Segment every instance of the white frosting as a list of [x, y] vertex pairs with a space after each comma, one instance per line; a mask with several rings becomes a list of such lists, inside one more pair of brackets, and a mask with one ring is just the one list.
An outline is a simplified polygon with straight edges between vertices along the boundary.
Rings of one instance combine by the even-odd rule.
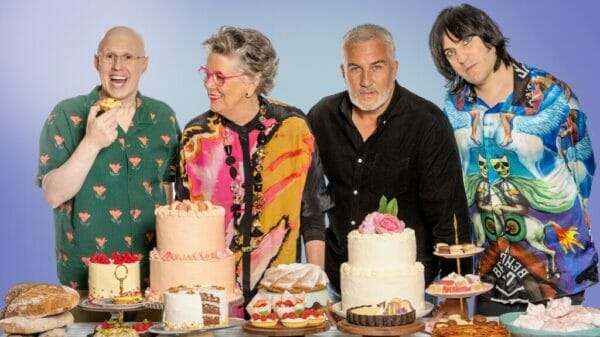
[[108, 264], [90, 263], [89, 264], [89, 280], [88, 278], [89, 292], [88, 297], [91, 302], [105, 298], [111, 298], [120, 295], [120, 282], [115, 276], [115, 271], [117, 268], [117, 274], [120, 278], [125, 277], [123, 281], [123, 292], [136, 292], [141, 294], [140, 287], [140, 266], [139, 262], [133, 263], [126, 263], [122, 265], [126, 267], [127, 273], [124, 268], [112, 263]]
[[357, 306], [377, 304], [395, 298], [405, 299], [409, 301], [415, 310], [421, 310], [425, 308], [424, 295], [424, 267], [420, 262], [416, 262], [416, 243], [414, 230], [407, 228], [402, 232], [390, 234], [362, 234], [355, 230], [348, 234], [348, 262], [341, 265], [341, 280], [342, 310]]
[[349, 233], [348, 238], [348, 263], [353, 266], [358, 267], [367, 267], [375, 269], [400, 268], [412, 266], [416, 261], [416, 243], [414, 229], [406, 228], [401, 233], [379, 234], [363, 234], [356, 230]]
[[[222, 289], [218, 289], [215, 287], [190, 287], [174, 290], [170, 290], [164, 293], [164, 298], [163, 321], [167, 330], [193, 330], [211, 326], [222, 326], [228, 324], [228, 304], [226, 292]], [[204, 301], [203, 296], [217, 297], [217, 301], [210, 300]], [[204, 309], [210, 307], [219, 312], [211, 312]], [[207, 320], [216, 320], [216, 322], [210, 322]]]

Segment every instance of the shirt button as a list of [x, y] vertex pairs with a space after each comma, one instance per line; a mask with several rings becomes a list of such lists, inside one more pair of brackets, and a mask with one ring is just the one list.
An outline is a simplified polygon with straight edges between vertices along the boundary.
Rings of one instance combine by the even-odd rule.
[[353, 226], [356, 224], [356, 221], [353, 220], [349, 223]]
[[363, 159], [362, 158], [358, 158], [357, 161], [358, 163], [362, 163], [363, 161]]
[[358, 195], [358, 190], [354, 190], [353, 193], [353, 195]]

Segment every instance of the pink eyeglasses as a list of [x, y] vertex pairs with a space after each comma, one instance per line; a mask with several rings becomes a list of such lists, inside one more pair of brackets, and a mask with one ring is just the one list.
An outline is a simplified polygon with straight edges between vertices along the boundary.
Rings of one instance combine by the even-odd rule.
[[242, 73], [230, 75], [225, 75], [220, 71], [219, 70], [212, 72], [205, 67], [206, 66], [202, 66], [197, 70], [201, 73], [204, 82], [208, 81], [211, 78], [213, 78], [215, 85], [220, 87], [221, 86], [225, 84], [226, 80], [243, 76], [244, 74]]

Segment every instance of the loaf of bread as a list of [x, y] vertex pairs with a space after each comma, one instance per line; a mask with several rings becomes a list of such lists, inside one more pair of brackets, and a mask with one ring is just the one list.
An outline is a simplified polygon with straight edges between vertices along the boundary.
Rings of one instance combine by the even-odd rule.
[[63, 327], [74, 322], [74, 317], [69, 311], [61, 314], [42, 318], [33, 318], [19, 317], [19, 316], [7, 318], [0, 320], [0, 330], [4, 331], [10, 334], [35, 334]]
[[74, 289], [64, 286], [45, 284], [35, 284], [27, 283], [25, 284], [18, 284], [10, 289], [5, 297], [5, 312], [4, 317], [8, 318], [18, 316], [30, 318], [44, 317], [63, 313], [70, 310], [79, 304], [79, 294]]

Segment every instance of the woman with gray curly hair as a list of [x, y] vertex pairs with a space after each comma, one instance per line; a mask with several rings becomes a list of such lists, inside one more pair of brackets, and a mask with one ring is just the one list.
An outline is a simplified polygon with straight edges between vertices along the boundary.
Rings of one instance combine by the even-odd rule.
[[300, 239], [304, 239], [307, 262], [323, 267], [325, 234], [324, 213], [331, 205], [326, 193], [322, 169], [313, 135], [306, 123], [303, 112], [294, 107], [264, 98], [272, 90], [278, 62], [275, 51], [268, 38], [256, 30], [231, 27], [223, 27], [203, 43], [207, 54], [206, 65], [199, 67], [210, 103], [210, 110], [193, 119], [185, 128], [180, 144], [179, 161], [176, 185], [178, 199], [205, 200], [224, 207], [226, 211], [225, 220], [226, 245], [234, 252], [236, 279], [246, 303], [255, 295], [256, 287], [268, 267], [301, 262]]

